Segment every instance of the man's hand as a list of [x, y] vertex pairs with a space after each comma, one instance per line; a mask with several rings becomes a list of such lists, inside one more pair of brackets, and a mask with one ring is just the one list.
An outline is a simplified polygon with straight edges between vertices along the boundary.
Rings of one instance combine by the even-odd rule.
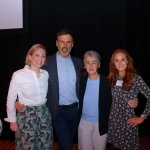
[[15, 132], [15, 135], [18, 136], [18, 126], [16, 122], [10, 122], [10, 129]]
[[137, 98], [133, 100], [129, 100], [128, 103], [128, 105], [132, 108], [136, 108], [138, 104], [138, 98]]
[[18, 130], [18, 126], [16, 122], [10, 122], [10, 129], [13, 131], [17, 131]]
[[16, 108], [18, 112], [22, 110], [24, 108], [24, 104], [22, 104], [18, 101], [16, 101], [15, 105], [15, 109]]
[[130, 126], [134, 127], [139, 124], [141, 124], [145, 119], [142, 117], [136, 117], [128, 119], [127, 124]]

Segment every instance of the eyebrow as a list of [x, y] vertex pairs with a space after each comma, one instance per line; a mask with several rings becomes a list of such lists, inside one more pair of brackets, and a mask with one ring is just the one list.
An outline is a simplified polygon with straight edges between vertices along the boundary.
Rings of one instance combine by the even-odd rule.
[[[99, 62], [97, 60], [93, 60], [92, 62]], [[84, 61], [87, 62], [91, 62], [89, 61]]]

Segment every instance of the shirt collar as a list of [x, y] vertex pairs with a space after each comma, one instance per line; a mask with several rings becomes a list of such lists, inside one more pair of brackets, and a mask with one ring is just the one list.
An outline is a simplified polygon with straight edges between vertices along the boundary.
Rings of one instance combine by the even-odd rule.
[[69, 60], [71, 57], [69, 53], [69, 56], [66, 58], [65, 58], [58, 54], [59, 51], [58, 50], [56, 54], [58, 59], [61, 60]]
[[[35, 71], [30, 70], [28, 65], [25, 65], [24, 68], [25, 72], [29, 74], [33, 73]], [[43, 73], [44, 73], [43, 69], [40, 69], [40, 72]]]

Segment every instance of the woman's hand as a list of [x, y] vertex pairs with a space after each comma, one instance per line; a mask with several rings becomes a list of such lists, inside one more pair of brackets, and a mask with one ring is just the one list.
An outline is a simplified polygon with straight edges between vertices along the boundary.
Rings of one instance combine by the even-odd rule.
[[127, 124], [130, 126], [135, 127], [137, 125], [142, 123], [145, 119], [142, 117], [137, 117], [136, 115], [136, 117], [128, 119]]

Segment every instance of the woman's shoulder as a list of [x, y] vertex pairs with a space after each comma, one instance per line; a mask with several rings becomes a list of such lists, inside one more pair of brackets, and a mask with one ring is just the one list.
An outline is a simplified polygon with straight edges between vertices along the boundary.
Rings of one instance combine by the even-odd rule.
[[88, 75], [81, 75], [80, 77], [80, 81], [86, 81], [88, 79]]
[[106, 85], [109, 89], [110, 87], [110, 85], [107, 79], [106, 80], [106, 76], [102, 74], [100, 74], [100, 81], [102, 85]]
[[104, 75], [100, 73], [100, 79], [105, 81], [108, 82], [105, 75]]
[[49, 77], [49, 73], [45, 70], [44, 69], [40, 69], [43, 74], [44, 75], [48, 77]]
[[80, 81], [79, 79], [80, 86], [84, 86], [83, 87], [86, 85], [88, 77], [87, 75], [85, 76], [81, 75], [83, 76], [80, 76]]
[[24, 68], [22, 69], [16, 70], [16, 71], [12, 73], [11, 79], [13, 80], [17, 80], [26, 74]]
[[100, 77], [107, 79], [106, 78], [106, 76], [105, 75], [100, 73]]
[[40, 69], [43, 73], [48, 74], [48, 72], [44, 69]]
[[134, 75], [133, 74], [133, 79], [136, 80], [142, 79], [142, 77], [138, 74]]
[[25, 72], [24, 68], [17, 70], [14, 72], [13, 73], [14, 76], [19, 75], [20, 75]]

